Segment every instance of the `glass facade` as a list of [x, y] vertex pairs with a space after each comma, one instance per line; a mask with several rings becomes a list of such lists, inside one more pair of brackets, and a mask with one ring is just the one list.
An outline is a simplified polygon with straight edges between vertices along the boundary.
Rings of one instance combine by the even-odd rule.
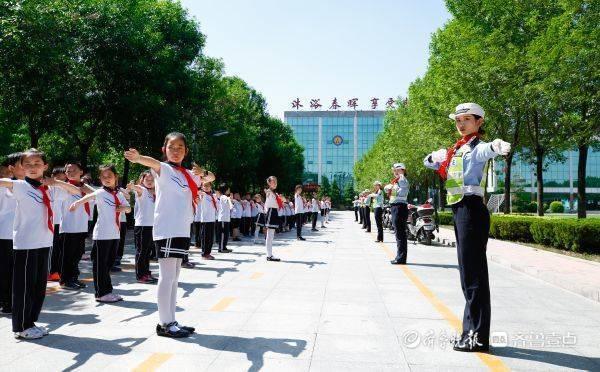
[[297, 141], [304, 147], [305, 169], [304, 181], [321, 183], [321, 176], [326, 176], [332, 183], [335, 178], [342, 189], [347, 182], [353, 178], [353, 166], [371, 147], [375, 142], [379, 133], [383, 130], [385, 111], [375, 110], [368, 111], [285, 111], [284, 120], [292, 127]]
[[[560, 200], [567, 206], [570, 200], [570, 195], [577, 195], [577, 181], [578, 151], [565, 151], [560, 160], [549, 162], [545, 165], [543, 174], [544, 186], [544, 197], [545, 201]], [[589, 148], [586, 166], [586, 194], [588, 203], [587, 210], [600, 210], [600, 152]], [[531, 164], [517, 154], [513, 159], [511, 174], [512, 187], [518, 192], [531, 193], [533, 199], [536, 193], [536, 173], [535, 164]], [[496, 172], [499, 188], [504, 184], [503, 162], [499, 160], [496, 164]]]

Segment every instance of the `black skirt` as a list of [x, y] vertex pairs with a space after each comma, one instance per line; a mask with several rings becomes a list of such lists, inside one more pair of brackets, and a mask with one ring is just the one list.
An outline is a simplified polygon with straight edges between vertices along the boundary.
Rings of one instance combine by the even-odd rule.
[[154, 241], [155, 246], [156, 254], [158, 258], [183, 258], [187, 257], [190, 246], [191, 239], [183, 237], [177, 237]]
[[269, 208], [266, 213], [262, 214], [259, 215], [258, 225], [261, 226], [273, 229], [275, 229], [279, 228], [280, 222], [280, 218], [278, 214], [278, 209], [276, 208]]

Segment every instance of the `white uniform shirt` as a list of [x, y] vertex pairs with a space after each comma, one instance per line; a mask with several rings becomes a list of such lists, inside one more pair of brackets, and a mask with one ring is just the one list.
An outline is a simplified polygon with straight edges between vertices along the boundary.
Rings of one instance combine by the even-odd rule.
[[295, 207], [295, 214], [299, 214], [304, 212], [303, 203], [303, 201], [301, 195], [297, 194], [298, 195], [295, 195], [294, 203]]
[[[93, 230], [92, 237], [93, 240], [118, 240], [120, 237], [120, 229], [116, 222], [116, 205], [113, 194], [103, 188], [97, 190], [93, 193], [98, 214], [96, 223]], [[121, 191], [116, 194], [121, 206], [129, 207], [129, 204]], [[123, 217], [121, 217], [127, 213], [121, 212], [119, 218], [121, 223]]]
[[237, 199], [232, 199], [233, 209], [232, 207], [231, 214], [231, 218], [241, 218], [242, 216], [242, 207], [240, 201], [236, 200]]
[[[47, 209], [43, 202], [42, 192], [34, 187], [24, 180], [13, 180], [12, 194], [17, 204], [14, 221], [13, 230], [13, 249], [20, 250], [34, 249], [51, 247], [53, 243], [53, 234], [48, 227], [48, 222]], [[64, 190], [55, 186], [50, 186], [47, 192], [51, 203], [56, 200], [67, 200], [69, 194]]]
[[13, 240], [13, 227], [16, 207], [17, 203], [12, 193], [9, 192], [7, 188], [0, 187], [0, 239], [5, 240]]
[[267, 192], [266, 196], [265, 209], [276, 208], [274, 209], [279, 209], [279, 207], [277, 203], [276, 198], [275, 192], [271, 191], [269, 192]]
[[[194, 219], [194, 210], [192, 202], [192, 193], [183, 174], [167, 163], [161, 161], [160, 166], [160, 175], [153, 170], [152, 173], [155, 179], [156, 200], [154, 216], [153, 235], [154, 241], [178, 237], [189, 238], [190, 234], [190, 226]], [[194, 180], [197, 184], [200, 178], [194, 176], [189, 170], [185, 170]], [[195, 184], [191, 187], [197, 187]]]
[[134, 209], [135, 226], [152, 226], [154, 221], [155, 197], [144, 187], [142, 187], [142, 193], [139, 197], [136, 191], [135, 196], [135, 201], [136, 201]]
[[218, 200], [218, 207], [217, 220], [221, 222], [230, 222], [231, 218], [231, 203], [229, 197], [225, 195], [221, 195], [219, 199]]
[[312, 213], [319, 212], [319, 201], [318, 203], [317, 199], [313, 198], [312, 201]]
[[195, 214], [194, 217], [194, 222], [200, 222], [201, 220], [202, 208], [202, 204], [203, 203], [199, 202], [196, 208]]
[[257, 216], [259, 212], [257, 207], [256, 202], [252, 201], [251, 202], [251, 217], [253, 217], [253, 218]]
[[201, 194], [200, 199], [201, 209], [202, 211], [200, 217], [200, 222], [206, 223], [211, 222], [215, 222], [217, 218], [218, 202], [216, 196], [211, 192], [210, 194], [208, 193]]
[[71, 204], [82, 198], [82, 195], [67, 194], [67, 198], [63, 203], [62, 218], [60, 226], [60, 233], [88, 233], [88, 222], [93, 215], [93, 204], [89, 204], [89, 216], [84, 205], [72, 212], [68, 210]]

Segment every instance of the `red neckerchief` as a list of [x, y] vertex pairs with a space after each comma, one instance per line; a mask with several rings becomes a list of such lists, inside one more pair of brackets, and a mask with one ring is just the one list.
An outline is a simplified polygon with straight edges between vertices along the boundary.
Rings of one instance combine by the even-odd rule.
[[[89, 203], [85, 202], [87, 203], [84, 203], [84, 208], [89, 218], [91, 216], [91, 212]], [[75, 186], [80, 187], [81, 187], [82, 183], [81, 181], [69, 180], [68, 179], [68, 183]], [[81, 195], [82, 197], [86, 195], [85, 193], [81, 192]]]
[[447, 180], [447, 169], [449, 165], [451, 160], [455, 153], [457, 151], [464, 145], [470, 141], [473, 137], [479, 137], [479, 133], [475, 133], [463, 137], [457, 141], [455, 145], [447, 150], [446, 158], [440, 165], [437, 172], [443, 180]]
[[109, 188], [105, 187], [104, 188], [105, 190], [113, 196], [115, 205], [115, 220], [117, 227], [118, 230], [120, 230], [120, 213], [119, 208], [121, 205], [121, 203], [117, 195], [118, 194], [118, 190], [113, 190]]
[[44, 206], [45, 204], [47, 215], [47, 226], [50, 232], [54, 233], [53, 212], [50, 199], [48, 193], [49, 189], [47, 185], [42, 185], [39, 181], [25, 177], [25, 181], [27, 182], [34, 188], [38, 190], [42, 193], [42, 198]]
[[207, 192], [205, 193], [211, 197], [211, 199], [212, 203], [215, 210], [217, 210], [216, 200], [215, 199], [212, 193], [213, 192]]
[[276, 197], [276, 201], [280, 210], [281, 209], [283, 208], [283, 202], [279, 194], [277, 193], [275, 193]]
[[188, 187], [190, 190], [192, 194], [192, 204], [194, 212], [195, 213], [197, 205], [198, 190], [198, 186], [189, 173], [188, 170], [179, 165], [177, 165], [173, 163], [169, 163], [174, 168], [181, 173], [182, 173], [186, 180]]

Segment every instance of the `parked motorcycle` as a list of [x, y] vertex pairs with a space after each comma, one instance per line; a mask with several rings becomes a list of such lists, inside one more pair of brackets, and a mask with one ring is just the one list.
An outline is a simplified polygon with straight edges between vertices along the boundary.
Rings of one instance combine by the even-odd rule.
[[435, 237], [434, 231], [438, 229], [437, 224], [433, 217], [435, 210], [432, 204], [431, 206], [432, 199], [428, 199], [426, 203], [419, 206], [411, 204], [408, 205], [409, 214], [407, 222], [407, 234], [408, 238], [414, 241], [422, 242], [427, 245], [430, 245]]

